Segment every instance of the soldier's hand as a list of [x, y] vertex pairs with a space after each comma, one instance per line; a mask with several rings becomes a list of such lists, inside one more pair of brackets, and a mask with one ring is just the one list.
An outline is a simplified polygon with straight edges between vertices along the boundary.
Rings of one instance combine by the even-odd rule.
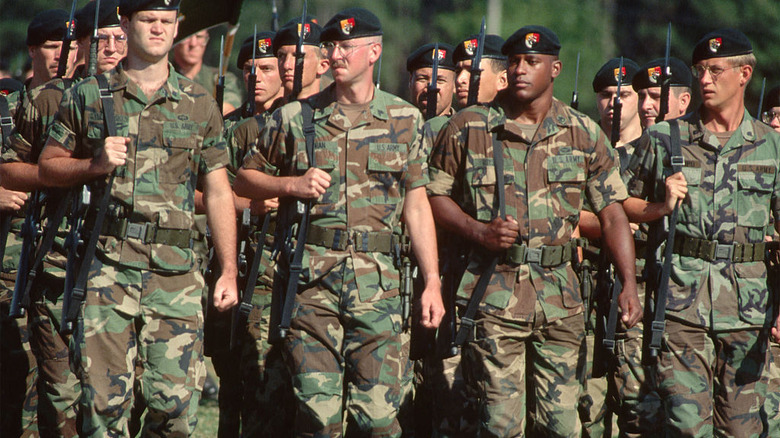
[[440, 324], [443, 318], [445, 311], [441, 294], [440, 283], [438, 286], [434, 285], [427, 285], [420, 298], [421, 315], [420, 320], [421, 325], [426, 328], [433, 329], [437, 328]]
[[222, 275], [218, 279], [214, 287], [213, 302], [214, 306], [218, 311], [223, 312], [230, 309], [239, 303], [236, 278]]
[[776, 320], [773, 327], [771, 329], [771, 333], [774, 341], [778, 343], [780, 343], [780, 315], [779, 315]]
[[688, 191], [687, 187], [687, 183], [682, 173], [683, 172], [677, 172], [667, 178], [665, 182], [666, 188], [666, 192], [665, 207], [668, 213], [672, 212], [677, 204], [686, 196]]
[[629, 224], [630, 229], [632, 234], [639, 230], [639, 224], [631, 222]]
[[115, 168], [125, 164], [127, 157], [127, 147], [130, 143], [131, 139], [127, 137], [107, 137], [104, 142], [104, 146], [99, 155], [93, 159], [93, 166], [97, 168], [101, 173], [106, 174], [111, 173]]
[[480, 241], [483, 246], [492, 251], [496, 252], [510, 248], [516, 242], [519, 232], [519, 225], [515, 219], [511, 216], [507, 216], [507, 220], [504, 220], [499, 217], [484, 225], [480, 233]]
[[317, 198], [324, 193], [330, 185], [331, 178], [329, 174], [321, 169], [315, 168], [309, 168], [305, 174], [299, 177], [294, 178], [292, 193], [295, 197], [307, 199], [312, 198]]
[[13, 191], [0, 187], [0, 211], [17, 211], [21, 209], [24, 205], [27, 199], [28, 199], [28, 195], [24, 192]]
[[272, 198], [270, 199], [260, 200], [256, 200], [252, 199], [250, 202], [250, 208], [252, 215], [261, 216], [266, 214], [274, 210], [278, 209], [279, 205], [278, 198]]
[[621, 311], [621, 319], [626, 328], [630, 328], [637, 324], [642, 316], [643, 311], [637, 293], [635, 283], [632, 287], [624, 287], [619, 295], [618, 300], [619, 307]]

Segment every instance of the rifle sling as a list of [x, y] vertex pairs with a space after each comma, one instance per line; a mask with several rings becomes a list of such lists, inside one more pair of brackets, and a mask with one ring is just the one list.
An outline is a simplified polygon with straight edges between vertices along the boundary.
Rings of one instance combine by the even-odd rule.
[[[666, 244], [663, 257], [663, 264], [660, 278], [657, 289], [656, 303], [654, 317], [651, 326], [651, 340], [649, 346], [651, 351], [660, 351], [665, 325], [665, 315], [668, 287], [670, 276], [672, 258], [675, 236], [675, 232], [679, 211], [679, 201], [670, 215], [668, 226], [669, 227]], [[682, 155], [680, 140], [680, 128], [677, 120], [673, 120], [669, 122], [670, 126], [670, 140], [671, 154], [670, 159], [673, 171], [673, 173], [681, 172], [684, 162]]]
[[[83, 258], [79, 266], [78, 273], [72, 290], [65, 292], [71, 294], [71, 302], [67, 314], [63, 319], [70, 321], [75, 321], [85, 298], [85, 291], [92, 262], [95, 255], [98, 239], [106, 216], [111, 191], [116, 173], [114, 170], [104, 185], [94, 222], [85, 249]], [[114, 106], [114, 98], [104, 75], [97, 75], [96, 78], [99, 86], [99, 90], [107, 136], [117, 136]]]
[[[466, 308], [461, 318], [461, 323], [454, 341], [455, 345], [459, 347], [463, 346], [471, 334], [475, 325], [474, 318], [498, 263], [500, 256], [496, 255], [492, 259], [486, 269], [482, 272], [469, 300]], [[506, 212], [504, 186], [504, 174], [503, 145], [497, 134], [492, 135], [493, 154], [496, 179], [496, 191], [498, 202], [498, 213], [502, 219], [506, 219]]]
[[7, 144], [9, 136], [14, 127], [14, 122], [11, 116], [10, 109], [6, 98], [4, 96], [0, 98], [0, 129], [2, 132], [2, 143], [3, 145]]
[[[297, 232], [295, 247], [292, 260], [290, 264], [286, 287], [283, 302], [281, 317], [279, 325], [279, 332], [283, 334], [289, 329], [292, 316], [292, 310], [297, 292], [299, 279], [302, 272], [302, 260], [308, 233], [312, 201], [308, 200], [304, 202], [304, 206]], [[309, 167], [316, 167], [314, 148], [315, 129], [313, 122], [313, 109], [311, 105], [307, 100], [302, 100], [301, 105], [302, 124], [305, 141], [306, 154], [309, 162]], [[291, 203], [289, 208], [295, 208], [296, 204]]]
[[251, 301], [259, 274], [259, 267], [265, 247], [266, 235], [269, 231], [272, 215], [270, 212], [265, 215], [258, 239], [257, 246], [252, 260], [252, 264], [248, 274], [240, 305], [236, 310], [243, 320], [247, 318], [252, 308]]

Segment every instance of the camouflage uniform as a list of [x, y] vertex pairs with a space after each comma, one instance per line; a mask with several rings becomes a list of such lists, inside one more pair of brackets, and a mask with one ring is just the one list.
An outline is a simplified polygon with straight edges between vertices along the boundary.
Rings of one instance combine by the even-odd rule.
[[[310, 98], [314, 111], [316, 166], [331, 175], [330, 188], [313, 204], [309, 239], [336, 229], [345, 234], [343, 249], [330, 238], [307, 244], [303, 260], [304, 268], [294, 308], [291, 329], [282, 347], [292, 377], [297, 403], [296, 434], [310, 433], [315, 435], [342, 436], [344, 423], [349, 433], [395, 436], [401, 433], [396, 416], [401, 402], [401, 379], [408, 358], [402, 354], [400, 281], [398, 269], [388, 247], [382, 249], [378, 242], [397, 234], [406, 192], [427, 184], [426, 165], [420, 154], [422, 116], [416, 108], [394, 96], [378, 90], [364, 112], [352, 123], [337, 103], [333, 86]], [[259, 144], [261, 151], [255, 151], [246, 158], [244, 166], [270, 174], [303, 174], [309, 166], [306, 158], [299, 102], [293, 102], [277, 110], [261, 133]]]
[[[492, 154], [492, 139], [500, 139], [505, 154], [506, 213], [518, 219], [522, 244], [531, 247], [571, 245], [571, 234], [577, 224], [583, 199], [586, 195], [597, 211], [625, 198], [625, 188], [618, 174], [617, 161], [602, 131], [592, 120], [554, 99], [551, 107], [531, 140], [527, 139], [517, 124], [506, 118], [498, 100], [489, 106], [471, 106], [455, 115], [439, 136], [430, 160], [430, 194], [449, 196], [469, 215], [485, 223], [493, 219], [497, 206], [494, 199], [496, 175]], [[526, 399], [526, 360], [532, 378], [529, 402], [535, 400], [532, 422], [539, 433], [551, 433], [557, 436], [580, 436], [580, 421], [574, 413], [580, 391], [576, 375], [579, 348], [584, 338], [583, 308], [576, 276], [569, 261], [548, 268], [536, 263], [515, 264], [505, 260], [498, 264], [476, 315], [475, 339], [463, 348], [462, 366], [469, 384], [479, 391], [481, 399], [480, 433], [484, 436], [513, 436], [525, 433]], [[475, 245], [469, 256], [469, 263], [458, 291], [458, 305], [465, 306], [486, 264], [494, 255]]]
[[[50, 251], [43, 260], [43, 271], [37, 275], [30, 291], [31, 303], [28, 316], [31, 333], [31, 346], [39, 365], [39, 400], [38, 405], [40, 433], [67, 437], [78, 436], [77, 423], [78, 402], [81, 392], [80, 382], [71, 366], [69, 348], [70, 336], [59, 333], [62, 316], [62, 297], [64, 286], [64, 270], [66, 258], [61, 236], [56, 239]], [[47, 129], [52, 124], [64, 91], [72, 81], [56, 78], [30, 91], [29, 98], [22, 107], [16, 133], [11, 140], [11, 148], [3, 154], [3, 161], [32, 163], [38, 160], [33, 154], [40, 153], [46, 140]], [[46, 191], [50, 199], [62, 199], [64, 192], [59, 190]], [[57, 204], [46, 202], [45, 212], [52, 212]]]
[[[239, 80], [234, 73], [228, 71], [225, 75], [225, 86], [223, 98], [223, 102], [231, 105], [235, 108], [239, 108], [243, 99], [243, 93], [239, 84]], [[210, 95], [214, 95], [219, 74], [217, 67], [209, 66], [203, 63], [197, 75], [193, 79], [194, 82], [202, 86]], [[174, 62], [174, 66], [178, 72], [178, 68]]]
[[[762, 432], [762, 420], [759, 411], [764, 402], [764, 375], [767, 358], [769, 328], [773, 314], [767, 286], [767, 271], [763, 260], [743, 262], [729, 257], [730, 248], [737, 247], [736, 258], [741, 256], [741, 246], [762, 242], [771, 212], [776, 219], [780, 210], [778, 163], [780, 156], [780, 137], [769, 127], [756, 121], [745, 111], [742, 122], [723, 147], [715, 135], [703, 126], [698, 112], [679, 118], [682, 152], [685, 161], [682, 172], [687, 182], [688, 193], [680, 207], [666, 308], [666, 327], [657, 369], [658, 390], [668, 419], [664, 422], [668, 435], [711, 436], [715, 433], [745, 436], [759, 436]], [[665, 178], [671, 175], [669, 122], [662, 122], [648, 129], [631, 161], [630, 168], [634, 175], [628, 184], [630, 195], [656, 202], [665, 200]], [[693, 255], [694, 238], [717, 242], [721, 248], [713, 255]]]
[[[84, 419], [84, 434], [93, 436], [128, 435], [128, 422], [135, 395], [146, 409], [142, 434], [189, 435], [197, 420], [195, 414], [205, 374], [202, 352], [202, 314], [201, 295], [204, 284], [190, 240], [197, 237], [193, 231], [194, 191], [198, 175], [223, 167], [227, 162], [219, 110], [207, 91], [170, 69], [168, 80], [150, 100], [128, 77], [121, 65], [105, 74], [114, 97], [117, 134], [131, 138], [126, 165], [117, 168], [107, 218], [90, 271], [85, 304], [74, 336], [84, 393], [81, 406]], [[89, 78], [66, 92], [48, 141], [53, 145], [72, 151], [74, 157], [91, 157], [103, 144], [106, 133], [96, 79]], [[153, 237], [144, 240], [119, 232], [125, 224], [155, 230]]]
[[[2, 333], [0, 347], [0, 389], [2, 396], [0, 430], [15, 436], [36, 436], [38, 432], [37, 419], [38, 396], [37, 392], [38, 368], [30, 343], [30, 335], [27, 318], [16, 319], [8, 317], [15, 283], [16, 272], [21, 251], [22, 242], [19, 234], [23, 222], [24, 208], [17, 213], [6, 213], [14, 216], [11, 220], [11, 228], [7, 236], [5, 252], [0, 275], [0, 329]], [[6, 99], [13, 119], [18, 119], [20, 105], [27, 99], [27, 91], [23, 90], [0, 98]], [[7, 143], [2, 145], [3, 154], [9, 150], [12, 136]]]

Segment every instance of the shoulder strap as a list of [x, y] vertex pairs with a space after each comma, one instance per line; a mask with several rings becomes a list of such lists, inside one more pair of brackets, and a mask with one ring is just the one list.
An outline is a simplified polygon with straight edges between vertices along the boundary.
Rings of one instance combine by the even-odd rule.
[[7, 142], [12, 130], [14, 127], [14, 122], [10, 112], [10, 110], [7, 99], [4, 96], [0, 96], [0, 130], [2, 130], [2, 143], [4, 146]]
[[116, 136], [117, 132], [115, 120], [115, 116], [113, 95], [109, 87], [109, 85], [105, 75], [95, 75], [99, 86], [99, 92], [103, 111], [103, 115], [106, 128], [107, 129], [106, 136]]
[[[679, 211], [679, 204], [677, 204], [671, 214], [668, 223], [669, 228], [667, 238], [666, 245], [664, 249], [662, 270], [658, 284], [654, 316], [651, 326], [651, 338], [649, 346], [649, 352], [652, 357], [656, 357], [661, 348], [661, 343], [665, 326], [665, 315], [668, 287], [670, 276], [672, 256], [676, 231], [676, 227]], [[670, 160], [674, 174], [683, 170], [684, 160], [681, 149], [680, 138], [680, 128], [677, 120], [670, 120]]]
[[[487, 267], [482, 273], [473, 291], [466, 308], [461, 318], [461, 323], [454, 341], [455, 345], [459, 347], [464, 345], [473, 331], [475, 324], [474, 318], [498, 263], [499, 256], [494, 256]], [[504, 176], [503, 145], [496, 132], [492, 136], [492, 143], [494, 162], [494, 166], [496, 174], [496, 192], [498, 199], [498, 210], [497, 214], [504, 220], [506, 217], [505, 196], [504, 189]]]

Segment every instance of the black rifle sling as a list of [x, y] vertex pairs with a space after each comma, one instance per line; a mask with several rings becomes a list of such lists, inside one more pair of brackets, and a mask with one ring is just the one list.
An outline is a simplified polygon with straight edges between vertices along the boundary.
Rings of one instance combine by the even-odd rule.
[[[679, 200], [671, 214], [668, 224], [669, 228], [663, 256], [663, 262], [661, 274], [657, 288], [656, 304], [654, 316], [651, 326], [650, 354], [654, 356], [660, 351], [665, 325], [665, 314], [669, 279], [670, 279], [671, 266], [676, 227], [679, 211]], [[675, 173], [681, 172], [684, 164], [684, 159], [682, 155], [680, 140], [680, 129], [677, 119], [670, 122], [670, 131], [671, 153], [670, 160], [674, 174]]]
[[265, 247], [266, 236], [269, 228], [272, 214], [269, 212], [265, 215], [258, 239], [257, 246], [254, 254], [251, 267], [248, 273], [245, 287], [240, 304], [237, 311], [241, 318], [241, 321], [245, 321], [249, 314], [252, 308], [251, 301], [259, 274], [259, 267]]
[[[94, 221], [84, 253], [72, 291], [71, 302], [66, 318], [70, 321], [75, 321], [85, 298], [85, 291], [91, 264], [96, 252], [97, 243], [108, 208], [108, 202], [116, 173], [116, 169], [111, 174], [108, 181], [104, 186]], [[106, 131], [106, 137], [117, 135], [114, 106], [114, 98], [104, 75], [95, 75], [98, 83]]]
[[0, 96], [0, 129], [2, 132], [2, 143], [3, 145], [7, 144], [9, 137], [14, 126], [13, 118], [11, 116], [10, 109], [7, 100], [5, 96]]
[[[494, 256], [487, 267], [482, 273], [474, 289], [464, 312], [461, 316], [461, 323], [454, 341], [455, 345], [459, 347], [464, 345], [469, 338], [473, 331], [475, 324], [474, 318], [487, 289], [489, 283], [492, 278], [500, 257]], [[498, 200], [498, 214], [502, 219], [506, 220], [506, 211], [504, 187], [504, 174], [503, 145], [501, 141], [498, 137], [498, 133], [494, 133], [492, 137], [493, 155], [496, 178], [496, 193]]]
[[[279, 328], [280, 338], [283, 338], [290, 326], [292, 315], [292, 310], [297, 292], [299, 279], [302, 272], [302, 259], [308, 232], [312, 202], [310, 199], [303, 203], [304, 207], [301, 213], [301, 218], [297, 232], [296, 239], [296, 243], [292, 260], [290, 263]], [[311, 105], [308, 101], [304, 100], [301, 103], [301, 112], [303, 124], [303, 130], [305, 141], [306, 154], [309, 163], [309, 167], [316, 167], [314, 148], [315, 129], [313, 122], [313, 109]]]

